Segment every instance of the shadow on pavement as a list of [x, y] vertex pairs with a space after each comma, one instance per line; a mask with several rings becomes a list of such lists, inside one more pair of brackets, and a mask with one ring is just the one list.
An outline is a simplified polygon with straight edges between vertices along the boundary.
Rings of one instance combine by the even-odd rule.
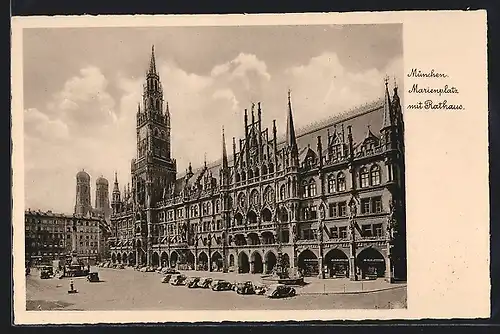
[[56, 310], [60, 310], [68, 307], [69, 306], [73, 305], [73, 303], [63, 302], [65, 301], [57, 301], [37, 300], [27, 300], [26, 303], [26, 310], [29, 311], [39, 311]]

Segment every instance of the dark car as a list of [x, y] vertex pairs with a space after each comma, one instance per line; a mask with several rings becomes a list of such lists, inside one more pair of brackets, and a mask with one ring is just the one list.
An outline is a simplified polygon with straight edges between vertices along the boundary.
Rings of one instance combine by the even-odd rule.
[[43, 279], [48, 279], [52, 277], [54, 273], [52, 267], [42, 267], [40, 271], [40, 278]]
[[210, 288], [213, 281], [213, 279], [211, 278], [202, 278], [198, 284], [199, 287], [202, 288]]
[[186, 286], [189, 288], [195, 288], [199, 287], [198, 283], [200, 282], [200, 277], [190, 277], [186, 282]]
[[253, 284], [255, 292], [258, 295], [264, 295], [266, 291], [266, 286], [260, 283], [255, 283]]
[[185, 275], [179, 274], [175, 276], [170, 280], [170, 284], [175, 286], [184, 285], [186, 284], [187, 277]]
[[167, 274], [163, 276], [161, 280], [162, 283], [169, 283], [172, 277], [172, 275], [171, 274]]
[[283, 298], [292, 297], [296, 295], [296, 292], [294, 288], [283, 284], [274, 284], [276, 285], [271, 285], [267, 291], [266, 292], [266, 296], [269, 298]]
[[215, 291], [228, 291], [233, 290], [233, 284], [227, 281], [223, 280], [214, 280], [211, 285], [212, 290]]
[[99, 276], [97, 272], [92, 272], [87, 275], [87, 280], [90, 282], [98, 282], [100, 281]]
[[250, 281], [246, 281], [248, 282], [241, 282], [236, 284], [236, 293], [241, 294], [255, 294], [255, 291], [253, 283]]

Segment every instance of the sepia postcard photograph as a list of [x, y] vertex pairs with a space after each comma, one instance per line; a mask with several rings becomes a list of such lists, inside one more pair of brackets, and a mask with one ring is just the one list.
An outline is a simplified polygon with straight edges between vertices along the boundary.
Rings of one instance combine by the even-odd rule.
[[[294, 312], [342, 312], [363, 318], [364, 312], [390, 317], [407, 317], [411, 310], [408, 295], [418, 296], [424, 281], [411, 280], [412, 270], [432, 280], [435, 274], [419, 269], [419, 261], [427, 261], [414, 249], [426, 248], [426, 229], [439, 223], [438, 204], [433, 200], [454, 189], [446, 186], [438, 196], [429, 188], [428, 200], [434, 202], [425, 213], [411, 205], [426, 195], [417, 188], [424, 176], [445, 168], [433, 150], [418, 140], [428, 135], [421, 131], [431, 114], [440, 114], [435, 124], [448, 123], [444, 117], [473, 112], [457, 97], [463, 90], [450, 80], [452, 70], [408, 64], [404, 18], [363, 19], [360, 13], [355, 21], [322, 15], [317, 22], [305, 24], [307, 15], [273, 22], [272, 15], [231, 19], [207, 16], [159, 21], [102, 21], [92, 17], [86, 27], [81, 20], [47, 18], [41, 21], [18, 20], [16, 72], [19, 110], [13, 110], [18, 125], [16, 180], [14, 190], [19, 192], [14, 206], [19, 218], [14, 220], [15, 268], [16, 309], [32, 317], [51, 317], [102, 313], [153, 314], [169, 313], [168, 321], [194, 321], [187, 313], [203, 314], [202, 318], [238, 320], [238, 315], [268, 312], [292, 320]], [[482, 120], [488, 113], [479, 109], [472, 117]], [[487, 219], [476, 240], [487, 236]], [[437, 251], [430, 237], [426, 255]], [[416, 113], [428, 115], [426, 120], [411, 118]], [[437, 146], [447, 144], [434, 138], [430, 140]], [[484, 144], [479, 137], [471, 150]], [[474, 131], [484, 131], [478, 121]], [[411, 251], [421, 257], [411, 261]], [[424, 146], [430, 155], [422, 159]], [[446, 253], [435, 261], [446, 261]], [[488, 265], [486, 258], [478, 273]], [[452, 132], [451, 124], [442, 131]]]

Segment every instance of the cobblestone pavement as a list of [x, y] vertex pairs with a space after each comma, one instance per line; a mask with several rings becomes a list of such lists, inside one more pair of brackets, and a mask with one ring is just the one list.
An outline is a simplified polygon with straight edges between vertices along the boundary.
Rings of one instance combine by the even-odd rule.
[[[264, 309], [279, 310], [324, 309], [350, 309], [401, 308], [406, 307], [406, 285], [398, 286], [389, 290], [366, 293], [330, 295], [320, 293], [323, 287], [316, 283], [319, 279], [312, 279], [311, 283], [304, 287], [297, 289], [298, 296], [284, 299], [269, 299], [264, 296], [252, 295], [239, 295], [232, 291], [215, 292], [208, 289], [191, 289], [181, 286], [177, 287], [161, 283], [161, 276], [157, 273], [146, 273], [135, 271], [131, 269], [118, 269], [98, 268], [101, 282], [93, 283], [87, 282], [85, 278], [74, 278], [75, 287], [79, 292], [75, 294], [68, 294], [69, 279], [53, 279], [41, 280], [37, 271], [32, 271], [32, 275], [27, 277], [27, 310], [52, 310], [56, 309], [65, 310], [260, 310]], [[207, 276], [215, 278], [223, 277], [231, 281], [259, 280], [259, 276], [247, 274], [195, 272], [185, 272], [192, 276]], [[341, 280], [324, 280], [329, 287], [340, 286], [349, 281]], [[379, 284], [383, 283], [376, 281], [372, 284]], [[314, 286], [318, 291], [314, 294]]]

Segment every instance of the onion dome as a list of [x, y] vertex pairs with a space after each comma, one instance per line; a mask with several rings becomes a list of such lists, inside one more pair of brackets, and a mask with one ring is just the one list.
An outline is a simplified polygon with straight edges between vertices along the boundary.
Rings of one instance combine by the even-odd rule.
[[107, 185], [105, 186], [109, 185], [109, 183], [107, 179], [106, 179], [101, 175], [98, 179], [97, 177], [96, 184], [99, 185]]
[[90, 182], [90, 175], [86, 172], [83, 170], [79, 172], [78, 172], [76, 176], [77, 181], [82, 182]]

